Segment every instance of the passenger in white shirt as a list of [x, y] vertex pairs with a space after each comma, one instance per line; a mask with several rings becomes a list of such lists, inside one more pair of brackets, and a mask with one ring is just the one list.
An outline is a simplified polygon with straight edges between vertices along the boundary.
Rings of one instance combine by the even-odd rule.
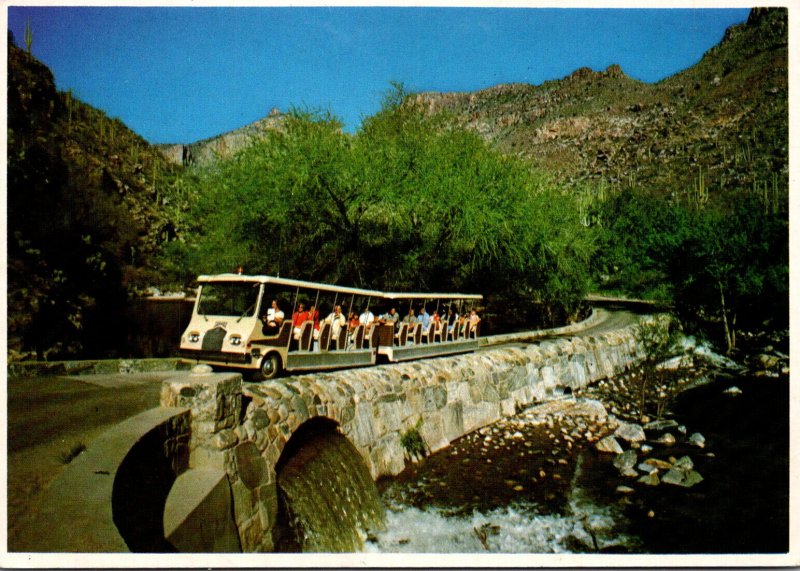
[[338, 339], [339, 333], [342, 327], [346, 326], [346, 319], [341, 309], [341, 305], [336, 305], [333, 312], [329, 314], [325, 321], [332, 324], [332, 339]]
[[374, 314], [370, 311], [368, 307], [365, 307], [363, 312], [359, 317], [359, 323], [365, 325], [368, 329], [372, 325], [375, 320]]

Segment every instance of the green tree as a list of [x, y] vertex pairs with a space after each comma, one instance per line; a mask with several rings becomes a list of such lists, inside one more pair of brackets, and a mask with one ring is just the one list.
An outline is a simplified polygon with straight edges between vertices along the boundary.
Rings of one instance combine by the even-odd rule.
[[500, 155], [474, 134], [426, 118], [401, 91], [389, 95], [382, 111], [367, 120], [357, 135], [344, 135], [337, 120], [323, 113], [293, 112], [280, 130], [270, 132], [231, 159], [201, 174], [200, 192], [192, 210], [198, 223], [195, 239], [177, 249], [194, 273], [229, 271], [241, 263], [250, 271], [387, 289], [478, 291], [493, 296], [517, 295], [516, 302], [543, 304], [551, 319], [575, 313], [585, 290], [592, 245], [588, 231], [579, 223], [576, 203], [521, 161]]
[[788, 323], [788, 218], [783, 210], [779, 214], [765, 213], [755, 196], [743, 194], [730, 210], [707, 209], [693, 214], [686, 238], [674, 252], [671, 271], [676, 290], [679, 310], [687, 314], [703, 313], [718, 320], [722, 328], [723, 337], [728, 353], [735, 348], [737, 329], [742, 325], [758, 325], [771, 320], [778, 326]]
[[667, 301], [672, 299], [669, 271], [670, 256], [676, 245], [682, 241], [687, 222], [685, 210], [670, 203], [665, 199], [644, 194], [631, 188], [627, 188], [602, 202], [598, 209], [599, 224], [595, 226], [598, 243], [598, 254], [592, 263], [595, 279], [601, 287], [613, 292], [639, 297]]

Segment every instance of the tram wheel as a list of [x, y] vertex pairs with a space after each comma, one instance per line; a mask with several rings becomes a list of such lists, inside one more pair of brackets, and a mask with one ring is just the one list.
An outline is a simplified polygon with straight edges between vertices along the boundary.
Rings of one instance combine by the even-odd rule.
[[280, 375], [282, 369], [281, 358], [277, 353], [270, 353], [263, 358], [257, 375], [256, 376], [257, 380], [261, 381], [273, 379]]

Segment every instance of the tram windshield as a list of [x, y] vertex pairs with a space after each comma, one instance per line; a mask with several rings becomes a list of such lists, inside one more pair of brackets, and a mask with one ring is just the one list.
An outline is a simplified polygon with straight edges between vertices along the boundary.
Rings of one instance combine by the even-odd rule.
[[240, 317], [249, 317], [255, 314], [258, 298], [259, 284], [250, 282], [211, 282], [203, 284], [200, 295], [197, 312], [201, 315], [229, 316]]

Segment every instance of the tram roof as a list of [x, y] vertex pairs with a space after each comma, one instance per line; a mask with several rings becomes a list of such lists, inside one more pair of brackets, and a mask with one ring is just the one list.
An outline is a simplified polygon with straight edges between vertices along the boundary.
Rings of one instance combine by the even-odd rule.
[[382, 297], [395, 300], [408, 299], [465, 299], [478, 300], [483, 298], [483, 296], [479, 294], [440, 293], [416, 293], [394, 292], [383, 292]]
[[393, 300], [410, 299], [469, 299], [476, 300], [484, 298], [479, 294], [437, 293], [421, 293], [387, 292], [342, 286], [262, 275], [248, 275], [232, 273], [211, 275], [200, 275], [196, 280], [201, 283], [216, 282], [243, 282], [260, 283], [303, 288], [373, 297], [380, 297]]
[[290, 287], [303, 288], [327, 291], [338, 293], [344, 293], [375, 297], [381, 296], [382, 292], [375, 290], [371, 290], [342, 286], [297, 280], [264, 275], [248, 275], [229, 273], [228, 274], [206, 275], [202, 275], [198, 277], [198, 282], [247, 282], [273, 284]]

